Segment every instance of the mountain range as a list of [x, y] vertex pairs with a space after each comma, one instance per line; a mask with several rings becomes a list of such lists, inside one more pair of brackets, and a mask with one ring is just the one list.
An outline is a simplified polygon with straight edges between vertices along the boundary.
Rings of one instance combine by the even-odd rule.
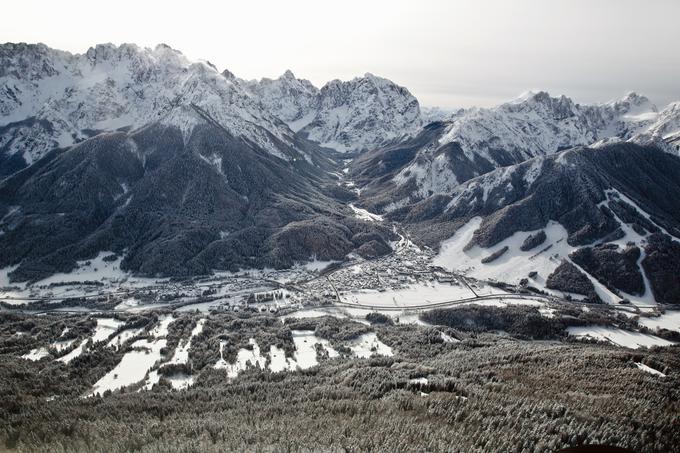
[[[286, 267], [312, 259], [341, 260], [353, 252], [367, 259], [389, 253], [396, 225], [419, 243], [437, 250], [437, 263], [453, 269], [469, 268], [471, 275], [596, 300], [616, 301], [625, 298], [671, 303], [680, 303], [680, 245], [680, 101], [659, 109], [636, 92], [604, 104], [585, 105], [543, 92], [530, 92], [496, 107], [455, 110], [423, 109], [407, 89], [371, 73], [348, 81], [333, 80], [320, 88], [288, 71], [277, 79], [244, 80], [207, 62], [193, 61], [164, 44], [150, 50], [133, 45], [99, 45], [82, 54], [71, 54], [41, 45], [1, 44], [0, 50], [0, 267], [12, 266], [11, 277], [17, 281], [35, 281], [55, 272], [67, 272], [103, 250], [124, 257], [123, 268], [142, 275], [193, 275], [255, 267]], [[386, 217], [384, 222], [356, 218], [356, 205]]]

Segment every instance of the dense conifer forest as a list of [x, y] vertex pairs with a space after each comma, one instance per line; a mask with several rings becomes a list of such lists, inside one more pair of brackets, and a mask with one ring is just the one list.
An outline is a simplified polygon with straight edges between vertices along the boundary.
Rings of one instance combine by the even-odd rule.
[[[70, 351], [49, 349], [50, 355], [35, 362], [20, 358], [30, 350], [59, 338], [66, 327], [73, 338], [88, 338], [96, 324], [91, 316], [60, 314], [0, 314], [0, 449], [15, 451], [309, 451], [549, 451], [592, 442], [626, 447], [636, 451], [673, 451], [680, 442], [680, 357], [678, 347], [632, 350], [604, 344], [575, 342], [556, 333], [565, 326], [555, 322], [542, 326], [541, 340], [531, 340], [523, 331], [521, 318], [535, 327], [534, 309], [523, 307], [496, 309], [493, 313], [474, 307], [457, 312], [453, 309], [427, 313], [424, 317], [439, 327], [395, 324], [375, 314], [367, 324], [327, 317], [296, 320], [259, 314], [215, 312], [207, 316], [203, 331], [193, 340], [187, 365], [166, 370], [152, 390], [141, 390], [141, 384], [85, 398], [93, 384], [116, 365], [131, 347], [132, 339], [117, 349], [89, 341], [83, 353], [67, 364], [54, 360]], [[252, 337], [263, 351], [276, 344], [292, 356], [291, 330], [313, 330], [317, 337], [328, 341], [341, 353], [339, 358], [327, 359], [318, 348], [319, 365], [305, 370], [274, 373], [258, 367], [250, 368], [230, 380], [223, 369], [212, 368], [220, 357], [220, 341], [224, 359], [231, 362]], [[390, 357], [355, 358], [346, 353], [343, 342], [371, 331], [395, 353]], [[205, 313], [174, 314], [162, 355], [165, 361]], [[111, 336], [132, 326], [145, 329], [140, 336], [148, 335], [162, 313], [118, 316], [123, 323]], [[195, 376], [195, 384], [186, 390], [174, 390], [165, 376], [184, 371]], [[455, 319], [477, 319], [474, 329], [457, 324]], [[665, 378], [642, 371], [639, 362], [660, 371]], [[488, 326], [484, 322], [492, 317], [499, 320]]]

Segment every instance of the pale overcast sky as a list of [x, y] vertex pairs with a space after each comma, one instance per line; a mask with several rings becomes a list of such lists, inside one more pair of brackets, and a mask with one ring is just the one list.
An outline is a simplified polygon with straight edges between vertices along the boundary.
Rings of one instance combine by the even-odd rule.
[[566, 94], [581, 102], [603, 102], [634, 90], [646, 95], [661, 106], [680, 97], [680, 0], [421, 0], [413, 1], [391, 0], [296, 0], [278, 1], [250, 0], [232, 1], [70, 0], [48, 1], [24, 0], [3, 3], [3, 24], [0, 30], [0, 42], [42, 42], [56, 48], [83, 54], [93, 44], [133, 42], [150, 48], [163, 41], [194, 59], [205, 59], [244, 78], [276, 77], [288, 69], [320, 86], [333, 78], [348, 79], [369, 72], [386, 77], [409, 88], [423, 104], [447, 107], [488, 106], [512, 98], [529, 89], [544, 89], [554, 94]]

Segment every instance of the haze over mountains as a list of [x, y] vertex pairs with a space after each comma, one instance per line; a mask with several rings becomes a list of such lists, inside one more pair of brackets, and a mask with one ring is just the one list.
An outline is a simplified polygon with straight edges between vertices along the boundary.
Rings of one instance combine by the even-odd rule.
[[[601, 299], [633, 296], [680, 301], [680, 289], [671, 274], [680, 267], [676, 238], [680, 237], [680, 102], [659, 110], [645, 97], [631, 92], [615, 102], [583, 106], [564, 96], [552, 97], [546, 92], [529, 93], [495, 108], [421, 112], [418, 101], [405, 88], [370, 73], [346, 82], [335, 80], [319, 88], [289, 72], [274, 80], [245, 81], [206, 62], [193, 62], [164, 44], [148, 50], [132, 45], [99, 45], [78, 56], [39, 45], [6, 44], [0, 46], [0, 179], [0, 267], [16, 266], [11, 276], [21, 282], [72, 269], [77, 261], [108, 251], [124, 257], [123, 268], [145, 275], [192, 275], [254, 267], [285, 267], [312, 259], [341, 260], [352, 252], [368, 258], [389, 253], [395, 225], [409, 232], [418, 243], [438, 249], [443, 241], [474, 226], [459, 252], [485, 249], [470, 259], [483, 275], [515, 284], [543, 265], [535, 287], [576, 293], [555, 283], [570, 264], [596, 284], [591, 292]], [[633, 288], [611, 281], [612, 268], [622, 269], [643, 283]], [[348, 202], [386, 216], [386, 223], [359, 219]], [[547, 234], [547, 239], [523, 251], [512, 237]], [[555, 248], [538, 259], [529, 259], [551, 244]], [[503, 261], [527, 274], [508, 274]], [[496, 252], [500, 255], [484, 264], [481, 259]]]

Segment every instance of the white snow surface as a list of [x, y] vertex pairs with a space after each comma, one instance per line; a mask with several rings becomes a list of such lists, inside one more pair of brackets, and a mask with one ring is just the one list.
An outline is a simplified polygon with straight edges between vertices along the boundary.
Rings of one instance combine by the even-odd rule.
[[300, 369], [306, 369], [318, 365], [316, 345], [320, 344], [322, 349], [327, 352], [329, 358], [334, 358], [339, 356], [338, 352], [333, 348], [327, 340], [316, 337], [313, 331], [293, 330], [292, 333], [296, 350], [294, 358], [297, 365]]
[[56, 360], [65, 363], [70, 363], [74, 359], [82, 354], [84, 350], [87, 340], [82, 340], [78, 346], [71, 351], [65, 355]]
[[250, 366], [257, 367], [264, 369], [266, 362], [266, 356], [261, 355], [259, 346], [255, 340], [251, 338], [249, 342], [251, 349], [242, 348], [238, 352], [236, 362], [233, 364], [226, 364], [226, 367], [218, 361], [219, 367], [216, 363], [216, 368], [226, 368], [227, 376], [228, 378], [232, 379], [237, 377], [239, 373], [245, 370]]
[[161, 349], [166, 346], [166, 339], [159, 339], [151, 341], [147, 340], [139, 340], [132, 344], [133, 350], [125, 354], [117, 366], [100, 379], [93, 387], [89, 395], [93, 395], [97, 393], [102, 394], [108, 390], [113, 391], [134, 384], [143, 380], [147, 373], [161, 357]]
[[643, 317], [639, 318], [639, 324], [650, 329], [658, 329], [662, 328], [675, 331], [680, 332], [680, 311], [667, 311], [667, 312], [656, 317]]
[[188, 362], [188, 358], [189, 350], [192, 344], [192, 340], [196, 335], [200, 334], [203, 329], [206, 319], [202, 318], [203, 319], [198, 320], [196, 325], [190, 334], [189, 338], [181, 340], [179, 344], [176, 348], [175, 352], [172, 359], [167, 363], [174, 364], [184, 364]]
[[664, 378], [667, 376], [663, 373], [640, 362], [635, 362], [635, 365], [641, 370], [650, 374]]
[[[527, 278], [529, 273], [533, 271], [538, 272], [538, 278], [531, 283], [539, 288], [544, 288], [546, 278], [574, 248], [567, 244], [567, 232], [561, 224], [552, 221], [543, 229], [546, 234], [546, 241], [538, 247], [525, 252], [520, 250], [521, 244], [529, 234], [534, 234], [541, 230], [522, 232], [518, 232], [492, 247], [483, 248], [476, 245], [468, 250], [464, 248], [471, 240], [474, 232], [478, 229], [482, 221], [481, 217], [475, 217], [457, 231], [454, 236], [442, 243], [439, 254], [433, 259], [433, 264], [452, 270], [463, 272], [469, 276], [486, 280], [494, 280], [517, 284], [523, 278]], [[491, 263], [481, 264], [482, 259], [501, 249], [507, 245], [509, 250]], [[542, 253], [540, 251], [552, 244], [552, 248]]]
[[172, 315], [164, 315], [159, 320], [157, 324], [149, 333], [150, 338], [137, 340], [131, 345], [133, 349], [125, 354], [117, 366], [100, 379], [86, 396], [101, 394], [108, 390], [114, 391], [142, 381], [147, 376], [144, 387], [149, 389], [161, 378], [156, 371], [150, 371], [162, 358], [161, 351], [167, 344], [166, 336], [168, 332], [168, 326], [173, 320]]
[[416, 306], [470, 298], [474, 297], [474, 293], [466, 286], [461, 284], [448, 284], [436, 282], [430, 283], [422, 283], [412, 284], [404, 288], [384, 291], [380, 292], [376, 290], [368, 290], [356, 291], [349, 293], [345, 296], [345, 301], [359, 305], [394, 307], [400, 307], [407, 308], [411, 306]]
[[369, 212], [368, 210], [358, 207], [352, 204], [347, 205], [354, 211], [356, 217], [362, 220], [373, 222], [383, 222], [383, 216]]
[[375, 333], [371, 332], [372, 333], [367, 333], [360, 336], [351, 342], [350, 348], [355, 355], [360, 358], [367, 358], [374, 355], [393, 356], [393, 352], [391, 348], [380, 341]]
[[638, 332], [633, 332], [613, 327], [597, 326], [573, 326], [567, 328], [568, 333], [578, 338], [589, 338], [609, 342], [616, 345], [632, 349], [638, 349], [642, 347], [665, 346], [673, 345], [674, 343], [658, 337]]
[[49, 356], [49, 352], [46, 347], [41, 347], [32, 350], [28, 353], [20, 357], [27, 360], [36, 361], [37, 361], [45, 357]]
[[92, 339], [93, 343], [104, 341], [109, 338], [110, 335], [121, 326], [124, 325], [124, 322], [113, 318], [96, 318], [97, 324]]
[[[615, 304], [623, 298], [630, 300], [632, 304], [641, 307], [650, 307], [656, 304], [650, 284], [640, 262], [644, 259], [644, 247], [647, 239], [635, 232], [628, 224], [617, 218], [624, 233], [624, 237], [613, 242], [623, 251], [631, 242], [639, 246], [642, 252], [637, 264], [645, 282], [645, 292], [640, 296], [623, 293], [619, 297], [569, 258], [569, 254], [579, 248], [568, 245], [568, 233], [562, 225], [554, 221], [549, 221], [545, 228], [529, 231], [517, 232], [495, 245], [487, 248], [476, 245], [466, 250], [467, 245], [482, 222], [482, 217], [474, 217], [456, 231], [452, 237], [442, 242], [439, 252], [433, 260], [433, 264], [479, 279], [517, 284], [531, 273], [536, 272], [536, 277], [530, 279], [530, 284], [549, 293], [561, 296], [568, 295], [560, 291], [551, 290], [545, 287], [547, 277], [552, 273], [563, 260], [567, 260], [589, 278], [598, 296], [606, 303]], [[520, 247], [527, 236], [537, 233], [542, 230], [546, 233], [546, 240], [538, 246], [528, 251], [521, 251]], [[617, 196], [632, 206], [651, 222], [650, 216], [626, 196], [614, 190], [610, 190], [605, 192], [608, 197]], [[482, 259], [508, 246], [508, 250], [498, 258], [488, 263], [481, 263]], [[577, 299], [583, 296], [569, 294]], [[606, 205], [609, 201], [604, 201], [601, 205]]]

